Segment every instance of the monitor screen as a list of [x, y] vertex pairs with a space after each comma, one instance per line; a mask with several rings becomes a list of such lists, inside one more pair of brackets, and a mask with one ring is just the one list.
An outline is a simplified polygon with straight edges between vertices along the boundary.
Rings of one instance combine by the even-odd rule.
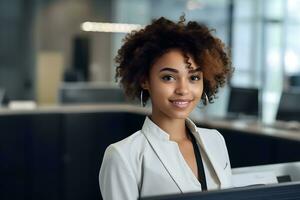
[[258, 116], [259, 105], [258, 101], [259, 97], [259, 93], [258, 89], [254, 88], [245, 88], [231, 87], [230, 90], [228, 108], [227, 110], [229, 115], [243, 115]]
[[1, 90], [0, 88], [0, 106], [3, 104], [4, 100], [4, 90]]
[[124, 92], [120, 88], [106, 87], [100, 87], [80, 86], [76, 86], [76, 84], [73, 85], [75, 86], [65, 86], [60, 88], [59, 93], [59, 102], [62, 104], [72, 104], [93, 103], [123, 103], [127, 102], [125, 98]]
[[2, 106], [6, 106], [8, 103], [8, 98], [5, 90], [0, 88], [0, 108]]
[[289, 85], [290, 87], [294, 87], [297, 88], [298, 87], [299, 89], [300, 85], [300, 76], [298, 75], [291, 75], [293, 76], [289, 76]]
[[300, 182], [292, 182], [290, 183], [284, 183], [272, 185], [267, 185], [251, 186], [239, 188], [220, 190], [201, 192], [183, 194], [175, 195], [168, 195], [152, 197], [143, 198], [140, 200], [289, 200], [300, 199]]
[[300, 121], [300, 108], [299, 104], [300, 100], [300, 90], [291, 90], [289, 91], [283, 91], [281, 96], [277, 112], [276, 120], [288, 121]]

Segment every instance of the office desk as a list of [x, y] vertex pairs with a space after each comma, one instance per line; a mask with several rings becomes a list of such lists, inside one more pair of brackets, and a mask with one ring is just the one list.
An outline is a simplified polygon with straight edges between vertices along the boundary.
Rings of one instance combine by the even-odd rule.
[[[275, 137], [280, 139], [284, 139], [298, 141], [300, 142], [300, 129], [280, 129], [267, 125], [261, 123], [261, 122], [253, 120], [230, 120], [219, 118], [208, 118], [204, 119], [199, 119], [196, 121], [199, 126], [210, 127], [210, 128], [231, 130], [238, 132], [257, 135], [260, 136], [266, 136]], [[284, 125], [284, 122], [281, 123]]]
[[[198, 126], [211, 128], [218, 129], [230, 130], [242, 133], [252, 134], [260, 136], [267, 136], [296, 141], [300, 141], [300, 130], [286, 130], [273, 128], [269, 126], [264, 125], [260, 122], [256, 121], [230, 120], [219, 118], [210, 118], [203, 117], [200, 119], [192, 119]], [[0, 108], [0, 116], [18, 115], [35, 114], [49, 114], [53, 113], [60, 114], [82, 113], [103, 112], [124, 112], [135, 113], [143, 115], [147, 115], [151, 113], [151, 108], [143, 108], [139, 106], [127, 104], [95, 104], [93, 105], [80, 105], [58, 106], [49, 106], [39, 107], [33, 110], [12, 110], [5, 108]]]
[[45, 114], [58, 113], [62, 114], [75, 113], [81, 113], [102, 112], [128, 112], [140, 114], [144, 114], [143, 115], [151, 113], [151, 109], [134, 105], [128, 104], [83, 104], [81, 105], [62, 105], [44, 106], [38, 107], [35, 109], [16, 109], [14, 110], [3, 107], [1, 108], [0, 106], [0, 116], [16, 115], [35, 114]]

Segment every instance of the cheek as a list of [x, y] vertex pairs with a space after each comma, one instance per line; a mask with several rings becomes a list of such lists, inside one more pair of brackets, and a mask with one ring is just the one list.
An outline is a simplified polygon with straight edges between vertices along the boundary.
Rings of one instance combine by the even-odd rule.
[[158, 81], [154, 81], [152, 85], [151, 83], [150, 92], [151, 98], [156, 98], [156, 100], [162, 100], [162, 98], [160, 97], [168, 96], [172, 94], [173, 92], [173, 87], [170, 85], [162, 83], [161, 82], [157, 80]]
[[156, 85], [152, 88], [152, 92], [155, 96], [156, 94], [156, 98], [160, 98], [161, 99], [160, 97], [167, 96], [171, 95], [173, 92], [173, 88], [171, 86], [158, 84]]
[[198, 85], [194, 87], [193, 88], [193, 93], [196, 98], [201, 98], [203, 91], [203, 84], [199, 85]]

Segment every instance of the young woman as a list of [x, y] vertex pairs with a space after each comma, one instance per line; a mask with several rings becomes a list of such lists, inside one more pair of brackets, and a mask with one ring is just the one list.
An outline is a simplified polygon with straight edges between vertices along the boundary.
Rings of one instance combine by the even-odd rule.
[[104, 200], [133, 200], [141, 197], [192, 192], [224, 188], [231, 186], [231, 169], [225, 141], [218, 131], [198, 127], [187, 117], [201, 100], [205, 105], [213, 100], [219, 87], [223, 86], [232, 71], [230, 59], [226, 53], [222, 42], [211, 34], [208, 28], [193, 21], [186, 23], [183, 16], [178, 23], [162, 18], [155, 20], [145, 28], [127, 35], [116, 59], [118, 64], [116, 78], [120, 78], [120, 82], [128, 96], [140, 98], [143, 105], [150, 99], [152, 106], [152, 114], [146, 117], [142, 129], [121, 141], [110, 145], [106, 150], [100, 171], [99, 178], [101, 192]]

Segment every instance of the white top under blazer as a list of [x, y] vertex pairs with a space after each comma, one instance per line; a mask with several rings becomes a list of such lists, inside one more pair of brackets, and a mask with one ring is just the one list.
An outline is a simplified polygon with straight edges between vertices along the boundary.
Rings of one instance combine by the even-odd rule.
[[[201, 185], [184, 159], [176, 142], [169, 140], [169, 135], [154, 123], [152, 122], [150, 118], [146, 117], [142, 129], [128, 137], [116, 143], [112, 144], [106, 149], [99, 175], [99, 180], [101, 193], [104, 200], [135, 200], [141, 197], [184, 193], [201, 191]], [[194, 135], [201, 153], [205, 172], [208, 190], [221, 189], [231, 187], [231, 168], [228, 154], [225, 142], [223, 137], [217, 130], [200, 128], [196, 127], [192, 120], [186, 119], [186, 124], [192, 134]]]

